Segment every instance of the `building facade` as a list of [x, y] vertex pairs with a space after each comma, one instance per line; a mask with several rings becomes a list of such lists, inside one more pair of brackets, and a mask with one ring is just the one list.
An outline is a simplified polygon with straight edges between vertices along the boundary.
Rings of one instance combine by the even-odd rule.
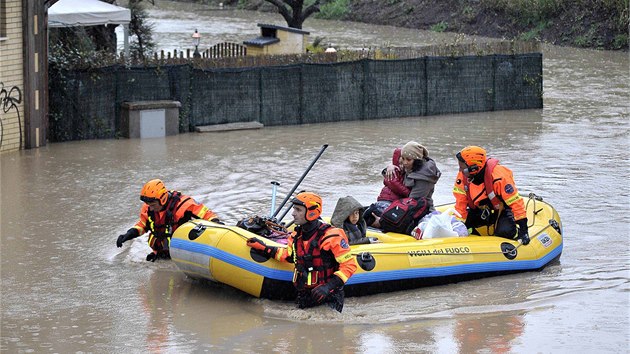
[[23, 120], [24, 104], [22, 95], [24, 88], [22, 37], [22, 6], [20, 0], [0, 0], [0, 109], [0, 151], [12, 151], [20, 149], [23, 138]]
[[45, 145], [46, 141], [47, 111], [47, 58], [46, 11], [50, 1], [24, 0], [0, 0], [0, 152], [16, 151], [22, 149], [36, 148]]

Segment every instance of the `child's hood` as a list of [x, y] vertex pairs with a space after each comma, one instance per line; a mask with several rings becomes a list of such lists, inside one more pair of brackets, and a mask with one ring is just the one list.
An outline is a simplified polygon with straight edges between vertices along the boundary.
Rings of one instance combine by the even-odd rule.
[[362, 217], [362, 213], [364, 208], [363, 205], [351, 196], [346, 196], [339, 199], [335, 207], [335, 209], [331, 218], [331, 224], [336, 227], [342, 227], [344, 222], [352, 212], [356, 209], [360, 209], [360, 220]]

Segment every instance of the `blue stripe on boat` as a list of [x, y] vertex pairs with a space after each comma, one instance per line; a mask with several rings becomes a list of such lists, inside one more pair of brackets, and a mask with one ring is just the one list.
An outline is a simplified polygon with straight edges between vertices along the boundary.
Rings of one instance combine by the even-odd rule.
[[246, 260], [242, 258], [210, 246], [180, 239], [172, 238], [170, 247], [196, 253], [200, 253], [235, 266], [244, 269], [253, 273], [261, 275], [268, 278], [292, 282], [293, 272], [268, 268], [261, 264], [251, 261]]

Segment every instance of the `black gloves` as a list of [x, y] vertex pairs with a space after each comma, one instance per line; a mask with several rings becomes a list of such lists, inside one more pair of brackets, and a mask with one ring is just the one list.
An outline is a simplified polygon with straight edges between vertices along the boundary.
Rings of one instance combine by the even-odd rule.
[[118, 248], [121, 248], [124, 242], [127, 241], [127, 235], [125, 234], [121, 234], [123, 235], [119, 235], [117, 239], [116, 244]]
[[311, 290], [311, 296], [317, 303], [321, 303], [325, 301], [329, 295], [337, 289], [341, 288], [344, 284], [342, 280], [337, 276], [333, 275], [327, 283], [319, 285]]
[[155, 251], [150, 253], [146, 256], [146, 261], [156, 262], [155, 261], [155, 260], [160, 259], [171, 259], [169, 251], [165, 251], [164, 250], [155, 252], [157, 251]]
[[219, 224], [224, 225], [226, 224], [224, 223], [217, 218], [214, 218], [209, 221]]
[[523, 245], [525, 245], [529, 244], [530, 240], [528, 233], [527, 218], [526, 218], [516, 221], [516, 223], [518, 226], [518, 233], [517, 238], [521, 241]]
[[154, 252], [150, 253], [146, 256], [146, 261], [148, 261], [155, 262], [155, 261], [158, 257], [157, 253], [152, 253]]
[[194, 218], [197, 218], [197, 216], [192, 213], [193, 212], [189, 210], [185, 212], [183, 216], [179, 221], [179, 223], [180, 225], [184, 223], [189, 221]]
[[117, 247], [120, 248], [122, 247], [123, 243], [127, 241], [135, 238], [139, 236], [139, 234], [138, 230], [134, 228], [130, 228], [125, 234], [119, 235], [119, 236], [116, 242]]
[[268, 246], [263, 242], [260, 240], [256, 238], [253, 237], [248, 239], [246, 244], [250, 247], [263, 253], [271, 257], [275, 258], [275, 256], [277, 252], [277, 248]]

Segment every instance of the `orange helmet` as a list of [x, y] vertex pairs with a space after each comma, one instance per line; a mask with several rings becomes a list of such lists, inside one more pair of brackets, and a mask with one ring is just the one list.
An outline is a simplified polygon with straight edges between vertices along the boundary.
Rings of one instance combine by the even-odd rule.
[[486, 151], [482, 148], [478, 146], [468, 146], [463, 149], [456, 155], [457, 159], [467, 165], [469, 174], [473, 175], [483, 168], [487, 160]]
[[315, 220], [319, 218], [322, 212], [322, 200], [320, 196], [314, 193], [310, 192], [301, 192], [292, 200], [292, 204], [296, 205], [300, 205], [306, 207], [306, 220], [311, 221]]
[[157, 200], [160, 202], [160, 205], [165, 205], [167, 201], [168, 197], [168, 192], [163, 182], [159, 179], [153, 179], [146, 183], [143, 187], [141, 191], [140, 196], [141, 201], [148, 203]]

